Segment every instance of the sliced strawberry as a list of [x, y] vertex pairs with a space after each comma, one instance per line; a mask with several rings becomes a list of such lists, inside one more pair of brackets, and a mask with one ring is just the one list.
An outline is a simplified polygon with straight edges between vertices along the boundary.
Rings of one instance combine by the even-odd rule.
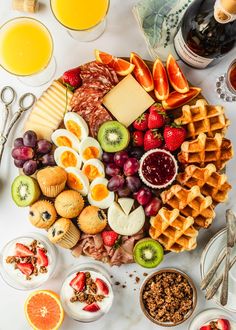
[[95, 301], [94, 303], [87, 305], [82, 309], [85, 311], [92, 312], [96, 312], [100, 310], [100, 308]]
[[144, 131], [148, 129], [148, 119], [149, 115], [148, 113], [144, 113], [136, 119], [133, 124], [133, 127], [137, 130], [139, 130]]
[[30, 263], [17, 263], [17, 267], [24, 275], [29, 276], [33, 273], [34, 269], [34, 266]]
[[226, 319], [218, 319], [216, 323], [217, 323], [217, 326], [219, 330], [229, 330], [231, 329], [230, 322]]
[[16, 243], [15, 250], [15, 256], [18, 257], [25, 257], [34, 256], [34, 253], [25, 245], [20, 243]]
[[104, 245], [111, 247], [113, 247], [116, 242], [118, 238], [118, 234], [116, 232], [112, 231], [103, 231], [101, 235], [102, 235], [102, 237]]
[[139, 130], [135, 131], [134, 130], [132, 137], [133, 141], [133, 145], [136, 146], [143, 146], [144, 140], [144, 133], [141, 131], [137, 131]]
[[43, 249], [39, 248], [38, 247], [36, 256], [37, 258], [37, 265], [40, 267], [44, 266], [45, 267], [49, 266], [48, 265], [48, 258]]
[[85, 281], [86, 277], [84, 272], [79, 272], [71, 281], [69, 284], [72, 288], [78, 292], [83, 291], [85, 287]]
[[147, 151], [152, 149], [161, 147], [161, 146], [163, 142], [163, 138], [162, 136], [157, 129], [152, 129], [154, 130], [149, 130], [145, 133], [144, 140], [144, 150]]
[[201, 327], [200, 326], [200, 330], [211, 330], [211, 326], [209, 325], [205, 325]]
[[109, 289], [107, 285], [104, 281], [99, 278], [96, 278], [95, 282], [97, 286], [97, 294], [105, 295], [105, 296], [109, 294]]
[[69, 88], [73, 90], [74, 89], [80, 86], [82, 82], [80, 75], [81, 71], [80, 67], [76, 67], [76, 68], [66, 71], [63, 75], [62, 79], [64, 84], [69, 87]]

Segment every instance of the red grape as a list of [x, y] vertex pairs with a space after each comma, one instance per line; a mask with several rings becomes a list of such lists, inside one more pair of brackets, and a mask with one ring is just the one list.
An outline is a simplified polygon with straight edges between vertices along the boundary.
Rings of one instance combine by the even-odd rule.
[[43, 155], [40, 159], [40, 160], [42, 164], [42, 165], [47, 166], [52, 166], [56, 164], [54, 158], [55, 157], [51, 154], [47, 154]]
[[121, 170], [121, 168], [117, 166], [117, 165], [113, 163], [108, 163], [110, 164], [107, 164], [105, 172], [106, 172], [106, 175], [110, 176], [114, 176], [120, 174]]
[[37, 141], [37, 152], [41, 154], [45, 154], [49, 153], [52, 149], [52, 143], [44, 139], [42, 139]]
[[14, 163], [17, 168], [22, 168], [25, 162], [25, 160], [18, 160], [14, 159]]
[[24, 145], [23, 140], [23, 138], [16, 138], [14, 141], [14, 147], [19, 147]]
[[140, 179], [138, 177], [134, 176], [130, 176], [126, 177], [126, 183], [128, 187], [131, 191], [131, 192], [135, 192], [138, 191], [142, 184]]
[[114, 156], [114, 161], [117, 166], [122, 167], [124, 166], [124, 164], [127, 160], [129, 156], [128, 157], [128, 152], [126, 151], [119, 151], [121, 152], [116, 152]]
[[146, 216], [155, 216], [157, 214], [160, 209], [162, 204], [161, 200], [157, 197], [153, 197], [155, 198], [152, 198], [150, 202], [145, 206], [145, 212]]
[[128, 176], [134, 175], [138, 171], [139, 167], [139, 161], [135, 158], [129, 158], [124, 164], [123, 171], [124, 169], [124, 173], [127, 177]]
[[113, 163], [114, 161], [114, 153], [103, 152], [102, 157], [103, 162], [108, 163]]
[[131, 195], [131, 193], [130, 189], [126, 186], [124, 186], [124, 187], [118, 190], [118, 196], [121, 197], [127, 197]]
[[152, 196], [152, 193], [149, 188], [145, 187], [142, 187], [137, 193], [135, 197], [136, 197], [136, 199], [140, 205], [144, 205], [148, 204], [151, 200]]
[[22, 147], [17, 147], [12, 150], [12, 157], [17, 160], [29, 160], [33, 158], [34, 156], [34, 150], [32, 148], [24, 146], [20, 146]]
[[107, 186], [108, 190], [112, 191], [116, 191], [122, 188], [124, 184], [124, 177], [120, 175], [115, 175], [117, 176], [113, 176], [109, 181]]
[[37, 169], [37, 161], [33, 160], [28, 160], [24, 163], [23, 167], [23, 171], [25, 175], [29, 176], [33, 174], [34, 174]]
[[133, 147], [135, 148], [132, 148], [130, 152], [130, 156], [139, 160], [140, 158], [141, 160], [141, 158], [144, 153], [143, 149], [138, 147]]
[[30, 147], [34, 148], [36, 145], [37, 140], [37, 136], [35, 132], [31, 130], [30, 130], [26, 132], [25, 132], [23, 136], [23, 140], [24, 146]]

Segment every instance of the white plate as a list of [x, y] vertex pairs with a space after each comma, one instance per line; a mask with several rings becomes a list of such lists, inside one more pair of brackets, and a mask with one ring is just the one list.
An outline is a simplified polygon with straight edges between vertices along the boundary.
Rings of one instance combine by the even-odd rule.
[[[222, 250], [226, 245], [227, 238], [226, 235], [226, 227], [220, 231], [214, 236], [212, 238], [208, 243], [203, 252], [201, 258], [200, 268], [201, 274], [202, 279], [206, 273], [212, 265]], [[231, 312], [236, 312], [236, 262], [229, 272], [229, 290], [228, 301], [227, 305], [223, 306], [220, 303], [220, 288], [212, 299], [219, 305], [224, 309]], [[221, 275], [224, 268], [225, 260], [224, 259], [212, 280]], [[236, 244], [232, 250], [231, 257], [232, 259], [236, 254]]]

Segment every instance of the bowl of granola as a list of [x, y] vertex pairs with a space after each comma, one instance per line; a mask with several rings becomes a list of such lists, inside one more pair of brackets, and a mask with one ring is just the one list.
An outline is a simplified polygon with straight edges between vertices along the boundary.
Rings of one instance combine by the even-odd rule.
[[144, 314], [149, 320], [158, 325], [164, 327], [171, 327], [176, 326], [186, 321], [192, 314], [196, 306], [197, 300], [197, 290], [191, 278], [186, 274], [178, 269], [170, 268], [165, 268], [153, 273], [148, 277], [145, 280], [141, 287], [140, 294], [140, 305]]

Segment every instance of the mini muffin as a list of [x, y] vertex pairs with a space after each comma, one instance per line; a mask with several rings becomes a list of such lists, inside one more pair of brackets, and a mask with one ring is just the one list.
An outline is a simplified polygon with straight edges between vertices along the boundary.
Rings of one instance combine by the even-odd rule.
[[105, 214], [102, 210], [95, 206], [86, 206], [79, 216], [77, 220], [78, 225], [81, 230], [82, 231], [87, 234], [95, 234], [99, 233], [106, 227], [107, 223], [107, 219]]
[[32, 205], [31, 206], [29, 212], [29, 219], [32, 225], [38, 228], [47, 229], [55, 222], [57, 215], [55, 207], [49, 201], [45, 200], [42, 200], [38, 201]]
[[42, 191], [43, 195], [47, 196], [48, 197], [56, 197], [65, 187], [65, 186], [67, 179], [67, 175], [66, 171], [62, 168], [57, 166], [53, 167], [48, 167], [38, 171], [37, 176], [37, 180]]
[[84, 206], [84, 202], [83, 198], [79, 192], [72, 190], [67, 190], [62, 192], [57, 196], [55, 200], [55, 205], [54, 203], [57, 212], [61, 217], [68, 218], [72, 218], [77, 217], [80, 213]]
[[75, 226], [71, 220], [66, 218], [60, 218], [49, 228], [48, 233], [48, 237], [51, 242], [60, 246], [64, 248], [69, 249], [75, 246], [80, 238], [80, 233], [79, 229]]

